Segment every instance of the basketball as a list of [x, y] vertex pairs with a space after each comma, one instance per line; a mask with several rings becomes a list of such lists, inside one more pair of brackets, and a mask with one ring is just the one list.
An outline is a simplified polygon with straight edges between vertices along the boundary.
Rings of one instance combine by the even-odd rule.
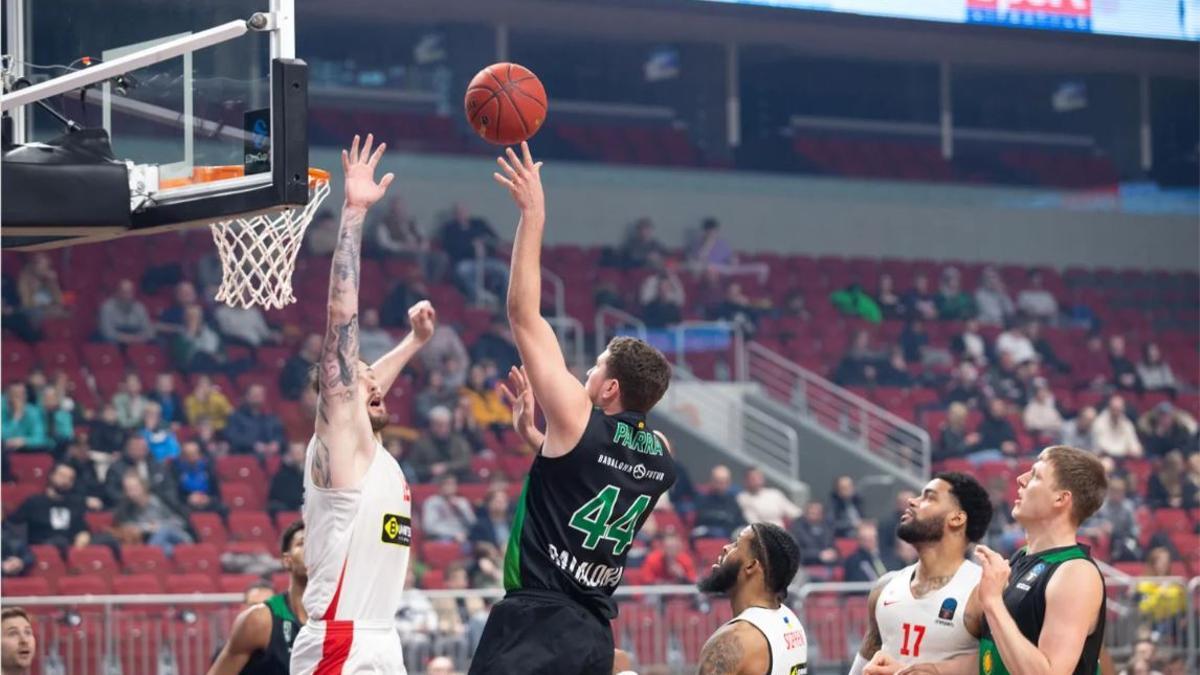
[[521, 65], [512, 63], [498, 63], [485, 67], [471, 81], [466, 91], [464, 106], [469, 125], [485, 140], [496, 145], [510, 145], [519, 143], [534, 136], [546, 119], [547, 101], [544, 87], [535, 74]]

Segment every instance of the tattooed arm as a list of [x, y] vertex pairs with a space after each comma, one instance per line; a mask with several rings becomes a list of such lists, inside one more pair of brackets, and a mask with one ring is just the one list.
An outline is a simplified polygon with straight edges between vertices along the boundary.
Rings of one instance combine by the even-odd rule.
[[862, 675], [864, 668], [876, 655], [883, 645], [875, 612], [879, 597], [883, 590], [892, 579], [895, 573], [888, 573], [878, 580], [868, 596], [868, 628], [850, 671], [850, 675]]
[[360, 153], [359, 137], [355, 136], [350, 152], [343, 151], [342, 160], [345, 177], [345, 199], [336, 247], [333, 254], [328, 301], [327, 329], [318, 366], [320, 396], [315, 430], [316, 436], [311, 478], [316, 486], [324, 488], [339, 488], [355, 484], [368, 464], [356, 462], [363, 449], [371, 447], [372, 433], [359, 380], [358, 304], [361, 242], [364, 219], [369, 207], [382, 197], [393, 178], [389, 173], [376, 185], [373, 174], [386, 146], [382, 144], [372, 153], [373, 135], [368, 135]]
[[763, 633], [746, 621], [738, 621], [721, 627], [705, 644], [700, 655], [699, 675], [758, 675], [767, 671], [771, 664], [770, 647]]

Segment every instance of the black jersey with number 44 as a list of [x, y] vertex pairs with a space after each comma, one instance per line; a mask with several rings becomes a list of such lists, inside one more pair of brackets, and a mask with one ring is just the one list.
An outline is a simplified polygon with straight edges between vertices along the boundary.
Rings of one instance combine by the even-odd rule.
[[616, 617], [616, 606], [611, 597], [623, 577], [626, 558], [635, 536], [651, 513], [661, 495], [672, 486], [676, 478], [675, 464], [659, 436], [647, 426], [644, 414], [625, 412], [610, 416], [594, 409], [579, 443], [568, 454], [555, 458], [537, 455], [528, 474], [514, 516], [504, 567], [504, 585], [507, 590], [537, 589], [564, 593], [606, 619]]

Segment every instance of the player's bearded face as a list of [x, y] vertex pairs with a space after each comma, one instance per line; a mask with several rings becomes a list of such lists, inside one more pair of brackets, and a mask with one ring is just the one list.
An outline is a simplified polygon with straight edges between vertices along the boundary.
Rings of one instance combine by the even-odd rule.
[[929, 517], [923, 520], [914, 515], [910, 515], [908, 519], [901, 522], [896, 533], [901, 540], [911, 544], [918, 544], [936, 542], [943, 539], [946, 515], [942, 515], [933, 517]]
[[697, 587], [701, 592], [715, 594], [725, 594], [732, 590], [736, 584], [741, 566], [740, 561], [736, 559], [733, 551], [727, 554], [723, 558], [717, 565], [713, 567], [709, 575], [699, 581]]

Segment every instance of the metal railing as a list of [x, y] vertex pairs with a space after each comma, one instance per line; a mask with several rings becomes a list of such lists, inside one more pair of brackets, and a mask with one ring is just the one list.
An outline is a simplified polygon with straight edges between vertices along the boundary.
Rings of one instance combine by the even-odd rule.
[[929, 473], [931, 458], [931, 439], [926, 431], [879, 406], [835, 384], [756, 342], [750, 342], [739, 354], [738, 374], [743, 380], [757, 384], [769, 399], [794, 411], [795, 419], [849, 448], [881, 460], [883, 466], [893, 467], [906, 475], [923, 482]]
[[[595, 337], [598, 351], [602, 349], [616, 332], [617, 328], [626, 327], [636, 330], [638, 338], [646, 340], [648, 333], [646, 323], [636, 316], [622, 310], [606, 306], [598, 309], [595, 316]], [[610, 321], [620, 322], [619, 325], [612, 325]]]
[[[178, 595], [147, 596], [5, 597], [4, 606], [22, 605], [32, 613], [38, 643], [35, 675], [202, 675], [226, 638], [242, 599], [240, 594]], [[615, 591], [621, 613], [612, 625], [616, 645], [632, 654], [638, 672], [694, 673], [702, 646], [711, 634], [732, 617], [728, 601], [700, 596], [692, 586], [624, 586]], [[1128, 661], [1137, 638], [1153, 629], [1160, 656], [1185, 656], [1188, 672], [1197, 672], [1196, 624], [1200, 617], [1200, 578], [1109, 578], [1105, 642], [1119, 667]], [[397, 621], [409, 673], [420, 675], [432, 656], [448, 656], [459, 670], [465, 671], [491, 604], [504, 593], [499, 588], [463, 590], [409, 590]], [[867, 595], [872, 583], [808, 583], [796, 590], [789, 601], [808, 633], [809, 673], [846, 673], [867, 627]], [[1186, 588], [1186, 604], [1167, 616], [1150, 617], [1140, 605], [1147, 584]], [[459, 601], [467, 610], [465, 618], [459, 611]]]

